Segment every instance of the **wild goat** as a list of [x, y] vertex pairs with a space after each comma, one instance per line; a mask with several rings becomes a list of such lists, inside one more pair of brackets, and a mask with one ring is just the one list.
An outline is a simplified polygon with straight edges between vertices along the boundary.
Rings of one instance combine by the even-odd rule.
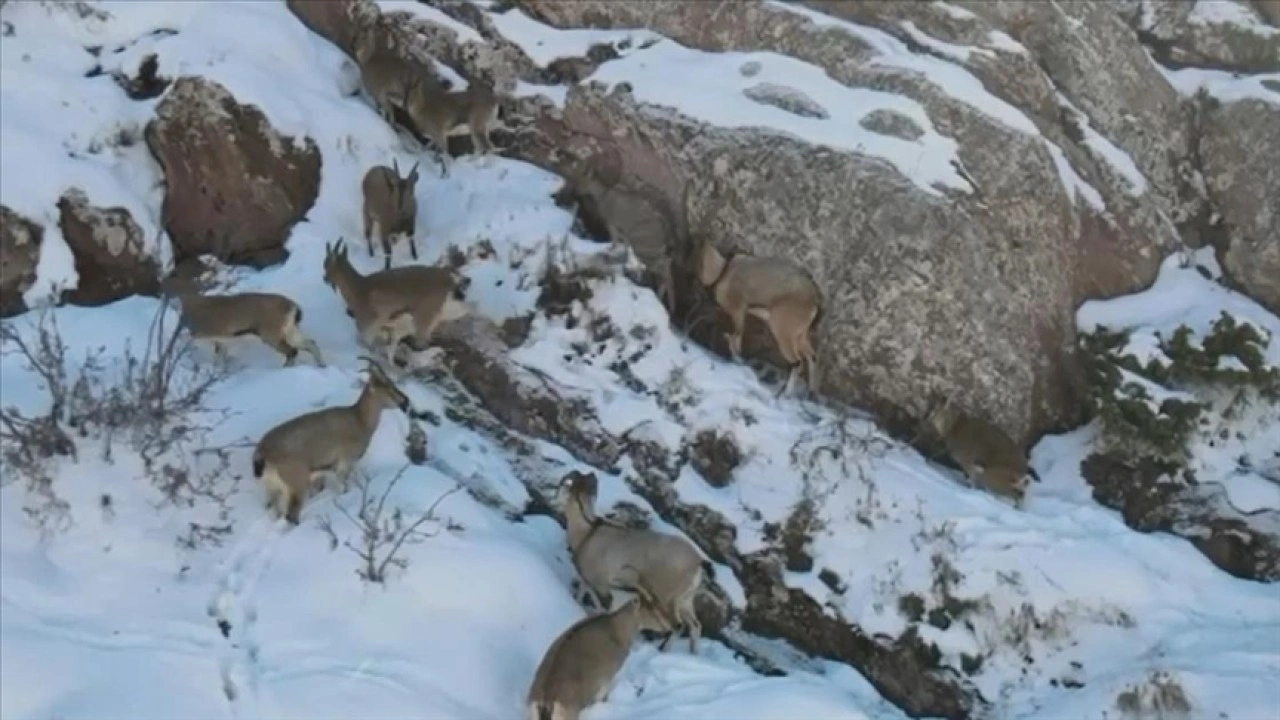
[[934, 398], [933, 407], [924, 420], [942, 439], [948, 452], [970, 479], [979, 482], [988, 490], [1011, 499], [1016, 506], [1020, 506], [1027, 486], [1029, 468], [1023, 452], [1006, 432], [992, 423], [970, 415], [955, 407], [949, 397], [939, 402]]
[[635, 637], [641, 629], [664, 630], [668, 629], [663, 617], [637, 598], [633, 598], [614, 611], [587, 617], [575, 623], [562, 633], [548, 648], [535, 674], [527, 699], [527, 720], [577, 720], [585, 707], [607, 699], [615, 677], [628, 656]]
[[383, 250], [386, 268], [391, 268], [392, 236], [403, 235], [408, 237], [412, 259], [417, 259], [415, 232], [417, 206], [415, 191], [418, 178], [418, 163], [414, 164], [409, 174], [401, 179], [397, 160], [393, 159], [392, 167], [379, 165], [371, 168], [365, 175], [362, 182], [364, 235], [370, 257], [374, 255], [372, 235], [376, 230]]
[[329, 472], [338, 476], [345, 485], [357, 461], [364, 455], [378, 426], [383, 410], [397, 408], [408, 414], [411, 410], [410, 401], [371, 359], [366, 358], [368, 377], [360, 395], [353, 405], [326, 408], [298, 416], [274, 427], [261, 437], [253, 455], [253, 473], [266, 489], [268, 510], [273, 508], [291, 524], [298, 524], [301, 506], [310, 494], [314, 484], [323, 487], [316, 476]]
[[325, 245], [324, 280], [341, 295], [355, 323], [362, 343], [370, 347], [377, 342], [384, 342], [388, 362], [395, 362], [395, 353], [401, 341], [408, 338], [415, 349], [424, 349], [431, 335], [440, 323], [458, 319], [471, 312], [464, 298], [469, 279], [456, 277], [454, 271], [441, 267], [415, 265], [385, 270], [362, 276], [350, 263], [344, 241], [340, 238], [334, 246]]
[[354, 51], [362, 83], [379, 113], [388, 124], [394, 128], [394, 107], [405, 107], [402, 79], [409, 70], [404, 62], [387, 47], [377, 22], [371, 20], [357, 29], [354, 39]]
[[253, 335], [284, 356], [285, 367], [293, 365], [300, 350], [306, 350], [322, 368], [324, 363], [317, 345], [301, 333], [302, 310], [294, 301], [281, 295], [268, 293], [244, 293], [224, 295], [202, 295], [188, 282], [172, 279], [164, 282], [164, 291], [178, 300], [182, 325], [187, 329], [193, 340], [210, 340], [218, 357], [225, 356], [225, 341], [245, 335]]
[[716, 302], [730, 317], [734, 330], [726, 336], [735, 359], [741, 355], [741, 344], [746, 314], [750, 313], [766, 322], [782, 355], [792, 368], [785, 387], [790, 386], [801, 363], [805, 365], [808, 388], [816, 393], [815, 354], [809, 333], [821, 311], [820, 293], [815, 283], [803, 269], [785, 259], [739, 254], [726, 258], [707, 241], [702, 247], [698, 270], [700, 282], [709, 288]]
[[[612, 589], [616, 587], [633, 590], [667, 620], [673, 631], [681, 624], [689, 631], [690, 651], [696, 653], [701, 627], [694, 608], [694, 601], [704, 576], [713, 572], [696, 548], [684, 538], [644, 529], [628, 528], [606, 522], [594, 514], [598, 487], [596, 476], [574, 471], [565, 476], [562, 487], [569, 550], [586, 589], [593, 592], [601, 609], [608, 609], [612, 604]], [[665, 649], [675, 632], [664, 638], [661, 648]]]
[[405, 79], [403, 92], [406, 110], [418, 129], [429, 137], [439, 152], [444, 172], [447, 174], [451, 162], [447, 142], [449, 137], [464, 128], [468, 130], [472, 139], [474, 152], [485, 155], [494, 149], [488, 133], [498, 121], [499, 102], [492, 87], [473, 79], [466, 90], [449, 90], [421, 78]]

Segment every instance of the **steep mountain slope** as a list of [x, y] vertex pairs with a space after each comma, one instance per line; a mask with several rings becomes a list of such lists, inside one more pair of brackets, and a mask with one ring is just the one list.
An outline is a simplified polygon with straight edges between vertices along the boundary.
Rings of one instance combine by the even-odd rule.
[[[111, 398], [175, 316], [152, 297], [28, 312], [6, 321], [2, 405], [32, 417], [49, 412], [59, 389], [87, 380], [58, 410], [94, 421], [67, 427], [75, 458], [6, 452], [0, 516], [0, 715], [6, 717], [521, 718], [524, 693], [547, 644], [584, 611], [571, 598], [572, 569], [553, 507], [558, 480], [571, 469], [597, 473], [603, 510], [692, 538], [715, 564], [715, 581], [699, 606], [714, 639], [698, 657], [640, 642], [593, 718], [1134, 717], [1184, 708], [1193, 717], [1263, 718], [1278, 711], [1280, 587], [1227, 575], [1185, 538], [1137, 531], [1094, 498], [1081, 463], [1107, 446], [1102, 422], [1043, 439], [1030, 454], [1040, 477], [1021, 512], [976, 489], [881, 428], [892, 423], [843, 406], [779, 396], [756, 372], [695, 344], [638, 278], [648, 258], [593, 241], [555, 200], [565, 181], [520, 159], [459, 157], [448, 176], [361, 98], [351, 61], [280, 3], [6, 4], [0, 14], [0, 205], [39, 227], [38, 258], [20, 292], [25, 307], [104, 274], [103, 263], [138, 254], [163, 267], [199, 249], [237, 261], [283, 246], [265, 270], [209, 263], [222, 288], [281, 292], [296, 300], [329, 366], [280, 368], [278, 357], [247, 338], [222, 369], [206, 346], [175, 358], [169, 399], [208, 382], [197, 406], [150, 423]], [[743, 247], [806, 259], [823, 279], [835, 331], [823, 330], [827, 356], [850, 354], [834, 381], [893, 385], [887, 396], [922, 403], [931, 384], [910, 375], [938, 360], [937, 385], [965, 384], [964, 364], [984, 362], [972, 387], [984, 389], [1007, 369], [1025, 386], [992, 402], [998, 415], [1037, 391], [1045, 351], [1101, 327], [1130, 332], [1123, 352], [1138, 353], [1185, 326], [1202, 340], [1221, 311], [1258, 330], [1262, 368], [1280, 366], [1280, 319], [1225, 284], [1211, 250], [1160, 260], [1175, 241], [1177, 191], [1157, 186], [1161, 162], [1106, 139], [1105, 112], [1053, 90], [1051, 112], [1077, 112], [1093, 164], [1035, 115], [986, 90], [993, 77], [960, 67], [1032, 52], [1001, 30], [982, 29], [987, 46], [922, 41], [926, 20], [842, 19], [798, 4], [754, 3], [742, 13], [785, 14], [871, 44], [870, 61], [839, 67], [781, 31], [752, 48], [734, 47], [707, 25], [696, 38], [692, 4], [667, 4], [647, 17], [606, 16], [613, 29], [551, 27], [556, 12], [588, 14], [591, 4], [520, 3], [526, 10], [381, 1], [382, 10], [412, 12], [444, 75], [481, 66], [523, 73], [509, 118], [511, 153], [573, 175], [584, 135], [626, 171], [607, 191], [660, 204], [679, 186], [686, 233], [742, 234]], [[422, 263], [449, 262], [467, 276], [477, 316], [454, 324], [399, 377], [415, 414], [384, 413], [354, 488], [317, 494], [291, 532], [266, 519], [249, 467], [253, 441], [274, 424], [301, 412], [354, 399], [363, 375], [353, 324], [320, 273], [325, 244], [345, 237], [362, 272], [381, 267], [363, 248], [358, 183], [367, 167], [391, 161], [422, 167], [417, 232]], [[1238, 416], [1214, 407], [1213, 424], [1191, 442], [1195, 476], [1266, 541], [1276, 535], [1280, 411], [1260, 399]], [[41, 374], [17, 348], [52, 334], [55, 321], [66, 378]], [[550, 66], [604, 44], [618, 57], [585, 69], [584, 84], [554, 84]], [[1015, 294], [1029, 316], [1052, 316], [1062, 337], [1027, 343], [1027, 325], [998, 317]], [[863, 323], [897, 328], [862, 371], [847, 338]], [[951, 321], [917, 299], [941, 285], [931, 304], [984, 318], [955, 332], [982, 346], [952, 358]], [[885, 231], [896, 214], [901, 232], [878, 249], [832, 245], [855, 227]], [[883, 214], [864, 219], [832, 204], [848, 192], [883, 193]], [[985, 244], [1043, 230], [1055, 238], [1020, 254]], [[87, 233], [65, 218], [69, 188], [85, 195]], [[1155, 279], [1149, 290], [1076, 309], [1081, 299], [1136, 290]], [[1114, 236], [1086, 230], [1100, 216], [1128, 227]], [[5, 260], [23, 248], [6, 219]], [[145, 129], [156, 115], [176, 122], [167, 135]], [[930, 12], [991, 22], [937, 2]], [[879, 285], [860, 294], [846, 287], [877, 273]], [[640, 181], [683, 178], [648, 195]], [[228, 137], [218, 152], [184, 141]], [[426, 459], [405, 448], [425, 430]], [[1204, 526], [1157, 526], [1192, 538]], [[1113, 260], [1133, 263], [1110, 276], [1098, 269]], [[1043, 428], [1021, 414], [1012, 426]]]

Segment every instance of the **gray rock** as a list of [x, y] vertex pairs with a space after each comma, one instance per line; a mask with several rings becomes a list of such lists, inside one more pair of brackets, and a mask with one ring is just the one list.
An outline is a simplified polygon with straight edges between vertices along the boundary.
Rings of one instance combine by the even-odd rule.
[[759, 83], [743, 91], [744, 95], [757, 102], [775, 107], [805, 118], [827, 119], [830, 115], [821, 105], [805, 94], [795, 89], [773, 83]]
[[1227, 103], [1210, 102], [1205, 109], [1199, 150], [1206, 184], [1226, 226], [1226, 247], [1219, 247], [1223, 269], [1240, 289], [1275, 313], [1280, 314], [1280, 104], [1253, 99]]
[[923, 135], [924, 131], [910, 118], [893, 110], [885, 109], [878, 109], [869, 113], [858, 122], [861, 126], [871, 131], [911, 141], [915, 140]]

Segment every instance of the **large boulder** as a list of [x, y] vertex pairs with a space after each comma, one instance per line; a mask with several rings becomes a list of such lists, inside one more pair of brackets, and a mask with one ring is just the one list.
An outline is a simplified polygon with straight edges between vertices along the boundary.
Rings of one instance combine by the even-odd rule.
[[357, 24], [355, 10], [361, 3], [357, 0], [286, 0], [287, 8], [311, 30], [334, 44], [350, 56], [354, 57], [354, 46]]
[[163, 208], [163, 223], [173, 244], [175, 262], [209, 253], [229, 263], [263, 266], [282, 261], [287, 254], [283, 246], [292, 226], [306, 215], [319, 193], [321, 154], [312, 139], [287, 137], [274, 130], [260, 109], [239, 103], [223, 86], [202, 77], [179, 77], [157, 108], [156, 116], [146, 127], [145, 138], [149, 148], [164, 170], [167, 185]]
[[1223, 269], [1241, 290], [1275, 313], [1280, 314], [1280, 98], [1276, 102], [1248, 99], [1226, 103], [1205, 99], [1199, 148], [1206, 185], [1226, 227], [1225, 247], [1218, 248]]
[[36, 271], [44, 230], [39, 224], [24, 217], [6, 206], [0, 205], [0, 317], [7, 317], [27, 310], [22, 294], [32, 286], [36, 278]]
[[[519, 5], [554, 25], [632, 27], [641, 22], [685, 44], [711, 50], [776, 51], [807, 60], [847, 85], [899, 92], [922, 104], [939, 132], [958, 141], [960, 160], [982, 194], [937, 199], [875, 159], [818, 147], [761, 132], [716, 128], [636, 103], [624, 89], [614, 93], [589, 84], [570, 89], [564, 108], [529, 108], [536, 132], [520, 134], [515, 153], [567, 176], [582, 157], [620, 155], [627, 174], [621, 184], [661, 190], [662, 202], [649, 204], [673, 209], [668, 226], [687, 229], [687, 236], [675, 239], [674, 263], [689, 257], [689, 246], [704, 239], [741, 250], [790, 258], [813, 271], [827, 301], [819, 332], [823, 387], [836, 396], [874, 409], [890, 426], [905, 425], [922, 411], [920, 399], [933, 389], [950, 393], [1025, 440], [1042, 431], [1078, 421], [1072, 311], [1083, 298], [1126, 293], [1151, 282], [1160, 256], [1176, 239], [1167, 224], [1163, 232], [1134, 215], [1099, 212], [1065, 190], [1051, 150], [1030, 123], [1014, 130], [923, 77], [876, 61], [879, 50], [864, 38], [772, 5], [745, 3], [734, 13], [719, 13], [705, 3], [675, 3], [654, 16], [635, 3], [526, 1]], [[757, 326], [745, 344], [768, 343], [767, 332]], [[1147, 201], [1145, 218], [1155, 218], [1159, 206]]]
[[63, 194], [57, 204], [60, 216], [59, 225], [64, 238], [74, 257], [78, 280], [77, 287], [63, 291], [62, 300], [73, 304], [95, 306], [138, 294], [155, 295], [159, 292], [159, 267], [142, 229], [127, 209], [120, 207], [94, 207], [84, 192], [74, 187]]

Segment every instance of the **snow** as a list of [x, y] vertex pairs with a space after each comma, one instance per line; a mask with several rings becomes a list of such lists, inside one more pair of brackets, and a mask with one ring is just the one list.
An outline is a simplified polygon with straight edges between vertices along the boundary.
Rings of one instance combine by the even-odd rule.
[[1100, 194], [1073, 169], [1061, 149], [1042, 135], [1032, 120], [1020, 110], [987, 90], [980, 79], [964, 68], [946, 60], [914, 53], [899, 40], [882, 31], [839, 19], [799, 5], [770, 0], [769, 5], [807, 18], [817, 27], [838, 29], [859, 38], [871, 46], [877, 54], [870, 63], [903, 69], [923, 76], [944, 93], [1018, 132], [1041, 138], [1051, 155], [1064, 189], [1075, 199], [1082, 198], [1091, 207], [1100, 212], [1105, 211], [1105, 204]]
[[[924, 109], [916, 102], [898, 94], [846, 86], [830, 78], [822, 69], [791, 57], [767, 52], [734, 52], [710, 53], [688, 48], [666, 39], [644, 50], [603, 64], [587, 79], [611, 86], [628, 82], [637, 101], [671, 108], [706, 123], [733, 128], [764, 128], [814, 144], [883, 158], [924, 191], [937, 196], [935, 184], [971, 193], [970, 185], [953, 167], [958, 161], [955, 141], [938, 133]], [[766, 82], [799, 90], [827, 111], [829, 118], [804, 117], [772, 105], [756, 102], [743, 93], [750, 88]], [[861, 127], [858, 120], [876, 109], [890, 109], [912, 118], [925, 132], [919, 139], [909, 140], [878, 134]], [[758, 64], [761, 70], [748, 78], [737, 70], [749, 62]], [[670, 82], [677, 75], [682, 82]]]
[[[313, 139], [323, 155], [320, 198], [288, 240], [289, 259], [275, 268], [226, 272], [233, 289], [282, 292], [303, 307], [302, 331], [319, 344], [330, 367], [281, 367], [279, 357], [250, 338], [232, 347], [233, 374], [213, 387], [208, 405], [236, 411], [206, 442], [229, 447], [227, 538], [185, 549], [174, 542], [195, 523], [224, 522], [213, 504], [165, 505], [137, 455], [120, 445], [109, 462], [85, 439], [78, 463], [56, 463], [54, 487], [70, 508], [73, 525], [43, 540], [23, 512], [29, 497], [7, 466], [0, 495], [0, 716], [14, 720], [87, 717], [290, 718], [418, 717], [499, 720], [522, 716], [522, 699], [547, 644], [584, 612], [572, 599], [563, 530], [546, 516], [507, 517], [530, 499], [525, 486], [579, 467], [563, 449], [539, 442], [526, 457], [455, 413], [473, 406], [448, 380], [401, 379], [416, 408], [428, 412], [429, 463], [405, 468], [403, 445], [411, 420], [387, 410], [358, 468], [379, 491], [404, 470], [386, 502], [414, 517], [460, 484], [471, 490], [442, 497], [426, 539], [401, 549], [408, 566], [377, 586], [357, 578], [358, 558], [341, 544], [361, 537], [337, 509], [357, 502], [356, 492], [327, 489], [305, 505], [301, 525], [285, 533], [263, 513], [263, 494], [249, 472], [252, 443], [272, 426], [301, 412], [353, 400], [362, 379], [353, 325], [319, 271], [325, 243], [345, 236], [358, 270], [380, 268], [361, 240], [358, 182], [369, 164], [419, 161], [362, 99], [345, 96], [342, 53], [320, 38], [294, 28], [284, 3], [120, 3], [109, 18], [84, 18], [31, 3], [6, 3], [2, 17], [16, 29], [1, 45], [4, 202], [47, 223], [40, 282], [70, 276], [69, 256], [58, 253], [52, 203], [72, 184], [134, 209], [141, 224], [159, 216], [158, 172], [143, 149], [65, 161], [121, 118], [144, 123], [156, 101], [128, 101], [107, 76], [82, 77], [95, 60], [80, 47], [101, 43], [103, 62], [133, 63], [155, 51], [162, 65], [219, 79], [243, 102], [259, 93], [270, 121]], [[672, 488], [683, 502], [704, 504], [736, 525], [740, 553], [760, 549], [803, 499], [816, 505], [810, 546], [815, 572], [787, 574], [788, 583], [868, 633], [901, 633], [910, 623], [897, 608], [908, 593], [934, 603], [937, 562], [949, 563], [960, 576], [949, 591], [976, 608], [946, 630], [919, 624], [953, 666], [962, 652], [985, 657], [973, 682], [1007, 719], [1102, 717], [1119, 691], [1157, 669], [1173, 673], [1205, 716], [1264, 717], [1274, 710], [1280, 588], [1227, 577], [1181, 538], [1135, 532], [1091, 499], [1078, 468], [1096, 438], [1090, 426], [1040, 442], [1030, 456], [1043, 481], [1032, 486], [1025, 511], [1015, 510], [886, 436], [867, 418], [776, 394], [747, 367], [712, 356], [675, 331], [656, 296], [615, 275], [592, 282], [593, 295], [565, 317], [535, 316], [527, 341], [508, 355], [571, 397], [581, 398], [610, 431], [637, 428], [674, 452], [703, 429], [730, 433], [746, 458], [727, 488], [714, 488], [686, 467]], [[518, 161], [459, 157], [448, 179], [425, 173], [418, 186], [420, 262], [430, 264], [459, 248], [477, 312], [497, 322], [534, 311], [538, 278], [553, 254], [575, 264], [600, 258], [601, 247], [570, 235], [572, 218], [550, 200], [561, 179]], [[904, 718], [848, 666], [799, 657], [782, 677], [757, 676], [725, 645], [707, 638], [697, 657], [681, 642], [665, 653], [638, 641], [608, 701], [587, 711], [592, 720], [728, 717]], [[713, 100], [761, 124], [817, 142], [849, 144], [859, 115], [887, 103], [931, 129], [919, 105], [885, 94], [838, 87], [813, 67], [760, 52], [761, 76], [803, 91], [832, 113], [829, 126], [775, 114], [740, 98], [739, 57], [696, 54], [666, 41], [603, 66], [599, 74], [719, 120]], [[1211, 323], [1221, 307], [1280, 336], [1275, 316], [1191, 272], [1168, 265], [1150, 292], [1081, 308], [1081, 324]], [[54, 309], [73, 364], [99, 345], [109, 360], [144, 341], [158, 302], [133, 297], [105, 307]], [[5, 405], [38, 412], [49, 400], [18, 357], [4, 355], [0, 370]], [[602, 511], [623, 500], [656, 515], [624, 480], [635, 472], [624, 464], [616, 475], [600, 470]], [[934, 132], [916, 149], [926, 166], [955, 152]], [[654, 78], [677, 71], [695, 97], [662, 95]], [[1232, 502], [1266, 507], [1259, 485], [1231, 487]], [[745, 591], [722, 565], [715, 576], [740, 609]], [[618, 329], [599, 343], [590, 338], [591, 320], [603, 317]], [[816, 579], [822, 568], [837, 574], [847, 588], [842, 596]], [[621, 382], [615, 369], [622, 360], [641, 388]], [[33, 315], [5, 321], [29, 334]], [[874, 150], [898, 157], [905, 148], [880, 143]], [[1069, 676], [1085, 684], [1076, 690], [1050, 681]], [[84, 104], [82, 114], [59, 112], [62, 102]], [[1018, 623], [1030, 607], [1043, 628]], [[209, 610], [231, 623], [225, 639]], [[337, 547], [319, 524], [331, 519]], [[393, 262], [410, 262], [402, 243]]]
[[[1077, 325], [1086, 333], [1102, 327], [1130, 332], [1129, 340], [1119, 354], [1132, 357], [1144, 366], [1152, 360], [1165, 365], [1170, 361], [1159, 348], [1161, 338], [1169, 338], [1183, 325], [1191, 331], [1190, 342], [1196, 346], [1225, 312], [1239, 323], [1251, 324], [1266, 343], [1263, 353], [1264, 363], [1280, 367], [1280, 319], [1248, 298], [1224, 287], [1212, 278], [1219, 274], [1211, 247], [1194, 252], [1191, 267], [1182, 267], [1176, 255], [1165, 261], [1154, 285], [1143, 293], [1102, 301], [1085, 302], [1077, 313]], [[1227, 502], [1241, 512], [1251, 513], [1267, 509], [1280, 510], [1280, 487], [1253, 466], [1280, 455], [1280, 405], [1257, 397], [1240, 408], [1241, 398], [1232, 393], [1214, 392], [1194, 399], [1208, 403], [1219, 417], [1232, 407], [1232, 420], [1214, 423], [1192, 438], [1190, 467], [1200, 482], [1221, 484]], [[1187, 392], [1174, 392], [1125, 371], [1125, 377], [1145, 388], [1156, 404], [1166, 397], [1188, 398]], [[1218, 367], [1245, 369], [1235, 358], [1224, 357]], [[1210, 279], [1198, 272], [1197, 265], [1206, 269]]]
[[633, 49], [647, 42], [661, 39], [657, 34], [644, 30], [629, 31], [584, 29], [557, 29], [533, 20], [519, 9], [515, 8], [503, 13], [495, 13], [490, 15], [495, 28], [505, 37], [512, 39], [530, 58], [542, 68], [561, 58], [585, 57], [593, 45], [608, 45], [621, 50], [621, 54], [626, 54], [628, 50], [620, 49], [619, 44], [628, 44]]
[[1280, 30], [1269, 25], [1246, 3], [1223, 0], [1196, 0], [1187, 18], [1188, 23], [1203, 25], [1231, 25], [1240, 30], [1266, 37], [1280, 34]]
[[1244, 100], [1260, 100], [1280, 107], [1280, 92], [1274, 88], [1280, 87], [1280, 72], [1248, 75], [1212, 69], [1191, 67], [1176, 69], [1170, 69], [1160, 65], [1153, 58], [1152, 62], [1158, 67], [1173, 87], [1183, 96], [1191, 97], [1202, 91], [1222, 102], [1236, 102]]
[[904, 21], [899, 24], [914, 41], [926, 47], [947, 58], [963, 63], [970, 62], [971, 56], [975, 53], [991, 58], [995, 58], [995, 53], [987, 49], [961, 45], [945, 42], [933, 37], [922, 31], [912, 21]]

